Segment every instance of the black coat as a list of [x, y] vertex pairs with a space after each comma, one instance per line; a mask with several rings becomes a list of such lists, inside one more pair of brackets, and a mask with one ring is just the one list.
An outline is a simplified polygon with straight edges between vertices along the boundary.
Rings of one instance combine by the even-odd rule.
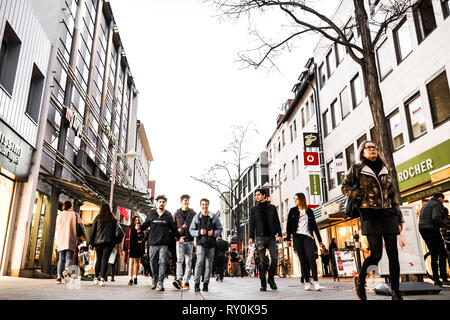
[[[256, 206], [251, 209], [249, 225], [249, 238], [255, 239], [255, 236], [263, 236], [263, 228], [262, 207], [259, 202]], [[267, 217], [271, 235], [272, 236], [278, 235], [278, 236], [282, 237], [281, 227], [279, 218], [275, 206], [267, 202]]]
[[181, 209], [179, 209], [174, 213], [173, 218], [174, 222], [177, 226], [177, 228], [181, 228], [185, 223], [188, 226], [181, 235], [181, 236], [185, 236], [184, 242], [194, 241], [194, 237], [190, 234], [189, 229], [189, 227], [192, 221], [196, 214], [194, 210], [190, 209], [188, 209], [188, 213], [185, 219], [184, 220], [181, 213]]
[[89, 240], [89, 244], [93, 246], [102, 245], [114, 245], [115, 235], [117, 220], [113, 219], [109, 221], [102, 222], [98, 220], [98, 216], [94, 219], [93, 223], [91, 235]]
[[150, 230], [148, 236], [148, 246], [163, 245], [170, 246], [171, 238], [175, 237], [179, 239], [179, 235], [176, 226], [173, 221], [172, 216], [169, 211], [166, 210], [160, 217], [155, 209], [148, 215], [146, 220], [141, 226], [141, 230], [145, 230], [150, 227]]
[[[300, 214], [297, 206], [292, 208], [291, 208], [288, 214], [287, 226], [286, 227], [287, 237], [287, 241], [291, 241], [291, 235], [296, 234], [298, 226], [299, 218]], [[307, 208], [306, 213], [308, 220], [308, 228], [313, 238], [315, 232], [317, 239], [321, 244], [322, 240], [315, 218], [312, 209]]]

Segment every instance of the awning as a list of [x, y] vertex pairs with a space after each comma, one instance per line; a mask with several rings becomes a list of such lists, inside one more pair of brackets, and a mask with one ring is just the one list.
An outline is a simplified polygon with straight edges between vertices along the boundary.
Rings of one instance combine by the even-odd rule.
[[[82, 201], [87, 201], [98, 204], [108, 201], [110, 194], [110, 182], [101, 180], [90, 176], [85, 176], [86, 181], [79, 181], [75, 182], [62, 179], [46, 174], [40, 173], [42, 180], [55, 187], [58, 191], [67, 195], [72, 198], [76, 198]], [[133, 210], [138, 210], [142, 212], [146, 212], [152, 209], [151, 203], [146, 194], [120, 186], [114, 185], [113, 204], [122, 207]]]
[[348, 219], [347, 215], [345, 214], [345, 210], [344, 206], [346, 197], [343, 195], [339, 195], [339, 196], [328, 202], [314, 209], [313, 210], [317, 225], [322, 228], [328, 226], [333, 223], [346, 220]]

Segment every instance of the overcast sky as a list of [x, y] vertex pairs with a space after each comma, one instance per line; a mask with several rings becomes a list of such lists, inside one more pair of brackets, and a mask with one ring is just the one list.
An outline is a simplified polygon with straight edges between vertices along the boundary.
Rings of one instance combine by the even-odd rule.
[[[173, 213], [180, 205], [179, 196], [185, 193], [191, 194], [191, 206], [196, 212], [200, 210], [199, 202], [202, 197], [210, 198], [210, 210], [215, 212], [221, 208], [218, 194], [189, 176], [199, 176], [224, 155], [220, 152], [231, 140], [231, 126], [253, 122], [260, 134], [254, 135], [249, 146], [253, 161], [257, 159], [257, 153], [263, 151], [275, 128], [277, 116], [283, 103], [294, 96], [291, 90], [312, 52], [318, 38], [303, 35], [302, 41], [296, 43], [296, 48], [283, 54], [276, 61], [278, 70], [246, 68], [237, 62], [238, 53], [257, 46], [249, 34], [249, 20], [245, 18], [236, 22], [220, 19], [216, 10], [201, 0], [111, 0], [111, 5], [135, 83], [139, 92], [138, 117], [144, 124], [154, 159], [150, 167], [150, 180], [156, 180], [156, 194], [165, 194], [168, 198], [167, 209]], [[275, 37], [283, 29], [280, 24], [280, 16], [272, 16], [256, 19], [265, 33]], [[324, 6], [325, 1], [316, 1], [318, 5], [332, 13], [333, 8]], [[326, 1], [328, 6], [336, 1]], [[286, 25], [288, 20], [281, 22]]]

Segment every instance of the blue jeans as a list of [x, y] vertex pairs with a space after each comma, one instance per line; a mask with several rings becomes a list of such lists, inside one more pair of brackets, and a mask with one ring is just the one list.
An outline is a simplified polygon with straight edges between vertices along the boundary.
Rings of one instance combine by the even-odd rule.
[[68, 250], [61, 250], [63, 251], [59, 251], [59, 259], [58, 263], [57, 270], [58, 277], [62, 275], [63, 270], [64, 266], [64, 260], [65, 262], [65, 269], [66, 269], [73, 264], [73, 259], [74, 251]]
[[210, 278], [212, 270], [212, 262], [214, 255], [215, 248], [208, 248], [201, 246], [197, 246], [197, 259], [195, 267], [195, 275], [194, 280], [195, 284], [199, 284], [202, 274], [203, 269], [203, 265], [205, 264], [204, 283], [209, 283]]
[[[189, 281], [191, 276], [192, 264], [193, 242], [186, 242], [182, 243], [176, 242], [177, 256], [177, 264], [176, 275], [177, 280], [184, 281], [185, 283]], [[183, 264], [184, 260], [186, 262], [184, 274], [184, 280], [183, 277]]]
[[[168, 252], [168, 246], [162, 245], [156, 245], [154, 246], [150, 246], [150, 264], [153, 277], [153, 281], [157, 281], [158, 283], [163, 284], [165, 276], [167, 264]], [[159, 254], [159, 259], [158, 257]]]

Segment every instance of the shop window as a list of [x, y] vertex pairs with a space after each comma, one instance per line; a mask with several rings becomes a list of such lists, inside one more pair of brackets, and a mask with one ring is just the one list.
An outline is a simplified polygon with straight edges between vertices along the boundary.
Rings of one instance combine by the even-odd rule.
[[450, 118], [450, 94], [448, 80], [446, 73], [446, 71], [444, 71], [435, 78], [429, 83], [427, 85], [427, 89], [430, 105], [433, 122], [435, 126], [445, 122]]
[[336, 178], [334, 172], [335, 171], [333, 159], [327, 163], [328, 187], [329, 189], [330, 190], [336, 187]]
[[341, 91], [339, 95], [340, 101], [341, 110], [342, 118], [345, 118], [350, 112], [350, 103], [348, 93], [348, 88], [346, 85], [342, 91]]
[[398, 150], [400, 148], [404, 145], [403, 131], [402, 131], [400, 114], [398, 110], [398, 109], [392, 113], [388, 118], [389, 124], [390, 133], [393, 144], [394, 150]]
[[441, 4], [444, 17], [444, 19], [448, 17], [450, 14], [450, 1], [448, 0], [441, 0]]
[[37, 66], [33, 63], [32, 75], [28, 95], [27, 105], [26, 112], [37, 124], [39, 116], [41, 103], [41, 99], [44, 83], [44, 77]]
[[419, 43], [423, 41], [436, 27], [436, 22], [435, 18], [432, 4], [432, 0], [422, 0], [417, 3], [413, 9], [413, 13], [414, 21], [416, 28], [417, 36]]
[[335, 99], [332, 103], [330, 107], [331, 112], [332, 128], [334, 129], [341, 121], [341, 116], [339, 111], [339, 107], [337, 105], [337, 99]]
[[350, 82], [351, 95], [353, 108], [354, 110], [362, 101], [362, 90], [361, 81], [359, 75], [360, 74], [356, 74]]
[[0, 85], [11, 95], [12, 95], [16, 74], [20, 52], [21, 46], [21, 42], [17, 35], [12, 28], [8, 22], [5, 22], [4, 33], [0, 49]]
[[410, 135], [410, 141], [414, 140], [426, 133], [426, 127], [424, 114], [423, 110], [423, 106], [420, 95], [417, 95], [414, 97], [405, 104], [408, 123], [408, 127]]
[[381, 81], [385, 78], [392, 72], [391, 55], [387, 40], [385, 40], [378, 48], [376, 52], [377, 59], [378, 65], [379, 76]]
[[407, 22], [406, 17], [395, 29], [393, 32], [397, 61], [399, 63], [405, 59], [409, 54], [412, 50], [412, 48], [409, 31]]
[[356, 162], [354, 161], [356, 160], [355, 155], [354, 145], [353, 143], [345, 149], [346, 161], [347, 166], [347, 170], [350, 169], [351, 165]]

